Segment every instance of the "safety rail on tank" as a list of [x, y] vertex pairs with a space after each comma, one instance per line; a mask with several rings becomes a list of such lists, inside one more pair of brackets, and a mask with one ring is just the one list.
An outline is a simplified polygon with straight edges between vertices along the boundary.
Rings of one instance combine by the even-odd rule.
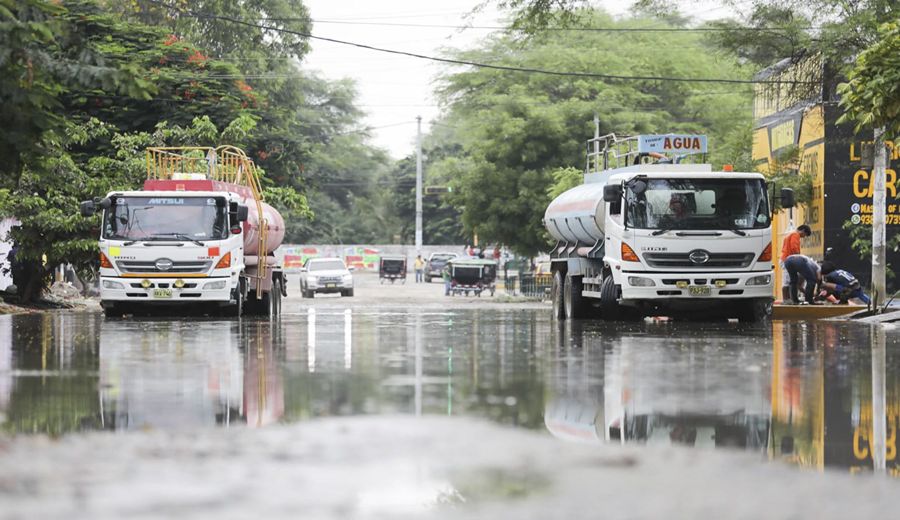
[[654, 135], [616, 136], [614, 133], [587, 140], [585, 173], [590, 173], [640, 164], [692, 164], [707, 163], [707, 143], [705, 135], [666, 134]]
[[[213, 180], [248, 187], [252, 193], [259, 218], [259, 254], [265, 254], [268, 226], [263, 210], [263, 195], [256, 166], [242, 149], [229, 145], [223, 145], [216, 148], [208, 147], [151, 147], [146, 150], [147, 178], [153, 180]], [[265, 279], [268, 266], [266, 259], [259, 259], [256, 279], [261, 280]], [[257, 298], [261, 298], [263, 293], [262, 284], [257, 283]]]

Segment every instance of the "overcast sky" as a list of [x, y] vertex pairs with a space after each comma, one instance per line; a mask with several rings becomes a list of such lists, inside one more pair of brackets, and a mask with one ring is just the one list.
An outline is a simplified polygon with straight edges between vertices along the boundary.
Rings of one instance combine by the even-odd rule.
[[[350, 78], [355, 80], [359, 94], [358, 102], [367, 115], [360, 125], [374, 127], [372, 143], [384, 148], [396, 159], [413, 153], [416, 128], [415, 119], [418, 114], [423, 117], [423, 132], [428, 132], [428, 123], [439, 115], [433, 93], [434, 79], [443, 66], [421, 59], [387, 54], [334, 43], [312, 40], [312, 50], [304, 62], [304, 67], [318, 71], [329, 79]], [[413, 27], [383, 24], [501, 25], [502, 15], [492, 8], [473, 16], [468, 16], [480, 0], [444, 0], [440, 2], [415, 0], [305, 0], [313, 19], [313, 35], [429, 55], [438, 55], [443, 47], [469, 48], [490, 31], [475, 29], [458, 30], [451, 28]], [[683, 11], [702, 18], [727, 15], [727, 9], [715, 2], [689, 2]], [[608, 0], [600, 3], [613, 13], [623, 13], [632, 2]]]

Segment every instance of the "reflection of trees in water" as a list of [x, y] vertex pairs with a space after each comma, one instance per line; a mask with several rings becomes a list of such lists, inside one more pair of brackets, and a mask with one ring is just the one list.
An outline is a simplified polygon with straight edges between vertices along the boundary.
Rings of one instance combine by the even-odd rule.
[[98, 351], [100, 316], [92, 314], [47, 313], [10, 316], [8, 320], [11, 331], [9, 347], [13, 362], [12, 369], [18, 372], [9, 385], [8, 405], [5, 411], [6, 420], [0, 427], [9, 433], [44, 433], [52, 435], [111, 427], [104, 424], [98, 393]]

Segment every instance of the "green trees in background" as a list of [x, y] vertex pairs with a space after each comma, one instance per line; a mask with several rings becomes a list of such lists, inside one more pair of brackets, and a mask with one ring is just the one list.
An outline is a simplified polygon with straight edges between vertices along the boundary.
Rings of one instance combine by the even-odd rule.
[[[446, 160], [453, 163], [442, 166], [454, 181], [453, 204], [461, 208], [466, 230], [489, 242], [505, 243], [524, 255], [533, 255], [548, 248], [541, 220], [556, 182], [571, 182], [572, 175], [554, 175], [561, 168], [584, 166], [584, 142], [594, 134], [593, 115], [599, 115], [601, 133], [627, 134], [669, 132], [704, 133], [710, 136], [714, 164], [721, 165], [730, 153], [728, 148], [716, 148], [750, 126], [750, 86], [735, 84], [723, 85], [652, 80], [626, 81], [586, 77], [570, 77], [475, 68], [449, 71], [442, 78], [438, 92], [447, 109], [444, 122], [456, 129], [452, 136], [461, 146], [464, 156]], [[524, 39], [499, 33], [484, 41], [479, 48], [454, 54], [459, 59], [525, 68], [635, 76], [722, 78], [749, 79], [753, 69], [741, 67], [734, 58], [715, 53], [699, 34], [687, 32], [666, 33], [642, 32], [627, 33], [579, 31], [542, 31]], [[672, 28], [668, 22], [646, 18], [617, 20], [599, 11], [581, 11], [575, 12], [573, 25], [600, 28]]]

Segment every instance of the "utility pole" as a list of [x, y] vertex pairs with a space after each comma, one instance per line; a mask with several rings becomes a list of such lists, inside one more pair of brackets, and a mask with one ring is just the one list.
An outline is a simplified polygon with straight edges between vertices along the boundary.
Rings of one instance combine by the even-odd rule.
[[422, 155], [421, 116], [417, 116], [416, 160], [416, 198], [415, 221], [415, 246], [417, 254], [421, 253], [423, 229], [422, 228], [423, 203], [422, 199], [423, 195]]
[[874, 135], [873, 166], [872, 171], [874, 179], [872, 226], [872, 261], [873, 307], [877, 313], [880, 306], [886, 299], [886, 230], [885, 226], [886, 216], [886, 148], [884, 140], [885, 127], [875, 128]]

